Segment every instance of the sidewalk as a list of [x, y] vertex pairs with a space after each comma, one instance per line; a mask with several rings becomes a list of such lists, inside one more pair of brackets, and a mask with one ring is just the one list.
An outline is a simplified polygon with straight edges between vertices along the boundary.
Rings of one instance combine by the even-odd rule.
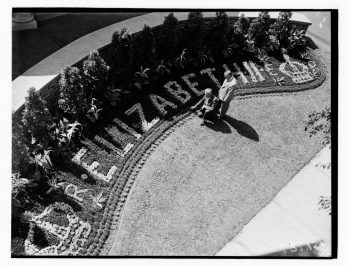
[[316, 165], [329, 163], [331, 159], [331, 150], [327, 147], [319, 152], [311, 162], [302, 169], [277, 195], [274, 199], [251, 220], [237, 236], [223, 247], [216, 255], [219, 256], [260, 256], [264, 255], [271, 256], [331, 256], [331, 216], [317, 205], [320, 196], [331, 196], [331, 169], [324, 169]]

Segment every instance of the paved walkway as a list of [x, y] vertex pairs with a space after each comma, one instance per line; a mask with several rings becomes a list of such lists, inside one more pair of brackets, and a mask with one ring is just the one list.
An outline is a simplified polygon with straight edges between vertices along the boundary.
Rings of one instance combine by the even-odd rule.
[[137, 12], [132, 13], [126, 12], [114, 12], [110, 13], [68, 13], [52, 18], [46, 19], [49, 15], [46, 13], [34, 13], [38, 24], [38, 29], [33, 29], [17, 31], [12, 32], [12, 52], [13, 56], [12, 69], [12, 79], [14, 79], [21, 75], [30, 68], [51, 54], [79, 38], [97, 30], [116, 23], [136, 16], [143, 15], [143, 13]]
[[[100, 48], [110, 43], [111, 37], [114, 32], [124, 26], [129, 28], [130, 33], [139, 32], [146, 24], [153, 28], [163, 23], [165, 17], [170, 13], [168, 12], [154, 12], [128, 19], [95, 31], [80, 38], [70, 43], [41, 61], [18, 77], [12, 82], [12, 110], [14, 111], [21, 107], [27, 94], [28, 89], [31, 87], [35, 87], [36, 89], [40, 89], [53, 79], [60, 73], [61, 69], [67, 66], [72, 65], [86, 56], [92, 51]], [[187, 18], [188, 12], [174, 12], [174, 15], [180, 20], [184, 20]], [[215, 17], [215, 12], [203, 12], [203, 17]], [[227, 12], [229, 16], [233, 16], [237, 14], [237, 12]]]
[[[238, 235], [216, 254], [218, 256], [256, 256], [261, 255], [290, 256], [296, 255], [301, 256], [331, 256], [331, 216], [323, 209], [319, 210], [317, 204], [320, 196], [331, 196], [331, 170], [316, 165], [329, 163], [331, 158], [331, 151], [327, 146], [286, 185], [273, 200], [250, 221]], [[314, 243], [322, 243], [314, 247]]]

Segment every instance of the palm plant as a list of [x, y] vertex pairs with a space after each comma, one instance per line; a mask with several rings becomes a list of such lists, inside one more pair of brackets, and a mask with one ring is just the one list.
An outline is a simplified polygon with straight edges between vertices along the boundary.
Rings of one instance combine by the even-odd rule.
[[292, 29], [290, 33], [290, 36], [288, 37], [289, 43], [291, 49], [301, 49], [305, 48], [306, 42], [305, 36], [305, 32], [304, 30]]
[[164, 76], [164, 75], [169, 74], [170, 74], [170, 70], [164, 65], [164, 58], [157, 67], [155, 72], [158, 73], [159, 73]]
[[204, 50], [201, 50], [199, 53], [198, 57], [200, 62], [203, 64], [205, 64], [208, 59], [208, 57], [205, 52]]
[[274, 78], [272, 76], [272, 78], [276, 84], [280, 86], [284, 84], [285, 82], [285, 78], [284, 77], [280, 77]]
[[97, 107], [98, 101], [94, 98], [93, 97], [90, 104], [90, 108], [88, 112], [86, 113], [88, 114], [92, 114], [92, 115], [91, 121], [93, 122], [97, 122], [95, 121], [99, 120], [100, 115], [99, 114], [103, 109], [104, 108], [99, 108]]
[[53, 168], [53, 165], [51, 161], [51, 159], [49, 155], [51, 151], [52, 150], [44, 150], [43, 153], [37, 153], [34, 157], [36, 164], [43, 168], [45, 171], [54, 169]]
[[77, 133], [81, 136], [82, 126], [79, 122], [75, 121], [74, 123], [69, 123], [67, 119], [65, 118], [64, 118], [55, 124], [53, 135], [54, 139], [57, 144], [57, 146], [61, 148], [63, 146], [69, 146], [74, 135]]
[[299, 52], [300, 57], [305, 60], [310, 60], [311, 59], [307, 52], [306, 51], [303, 51]]
[[105, 90], [104, 97], [110, 102], [108, 103], [112, 106], [116, 106], [117, 102], [121, 100], [121, 98], [122, 90], [118, 88], [115, 88], [115, 84], [111, 84], [113, 85], [107, 85], [106, 92]]
[[62, 190], [63, 187], [66, 182], [59, 182], [58, 178], [56, 177], [53, 178], [48, 180], [48, 182], [47, 182], [50, 187], [46, 192], [46, 194], [48, 194], [52, 192], [53, 191], [57, 191]]
[[147, 84], [150, 82], [148, 81], [149, 77], [147, 73], [151, 70], [148, 68], [143, 68], [143, 66], [141, 66], [139, 71], [134, 74], [136, 80], [135, 85], [137, 88], [141, 89], [141, 88], [143, 84]]
[[82, 125], [77, 121], [73, 122], [75, 123], [71, 123], [67, 125], [67, 132], [66, 136], [69, 143], [70, 143], [72, 138], [75, 133], [79, 133], [77, 134], [81, 135]]
[[100, 193], [95, 195], [91, 195], [91, 197], [93, 201], [98, 207], [102, 209], [103, 206], [101, 205], [108, 199], [105, 197], [103, 197], [103, 192], [101, 191]]
[[257, 57], [260, 62], [266, 64], [264, 63], [268, 63], [270, 58], [267, 54], [265, 50], [263, 49], [259, 49], [258, 47], [258, 53]]
[[187, 57], [186, 59], [188, 50], [189, 49], [185, 48], [182, 51], [182, 52], [179, 57], [176, 58], [175, 63], [178, 64], [183, 70], [185, 67], [185, 63], [186, 65]]
[[13, 204], [17, 207], [22, 207], [23, 205], [24, 204], [29, 202], [29, 198], [27, 190], [29, 188], [38, 186], [38, 183], [34, 182], [37, 180], [30, 180], [25, 178], [21, 178], [19, 173], [16, 173], [12, 174], [12, 200]]

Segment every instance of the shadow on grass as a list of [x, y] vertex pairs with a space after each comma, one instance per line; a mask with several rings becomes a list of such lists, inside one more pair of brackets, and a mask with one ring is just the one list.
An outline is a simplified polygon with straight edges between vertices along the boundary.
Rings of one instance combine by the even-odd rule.
[[244, 122], [233, 118], [228, 116], [226, 116], [222, 119], [225, 121], [230, 125], [241, 135], [254, 141], [259, 142], [259, 137], [257, 133], [254, 128], [251, 127], [251, 126]]
[[224, 121], [217, 119], [215, 119], [215, 121], [210, 122], [206, 124], [207, 127], [215, 131], [221, 132], [225, 134], [227, 134], [232, 133], [232, 132], [229, 126]]

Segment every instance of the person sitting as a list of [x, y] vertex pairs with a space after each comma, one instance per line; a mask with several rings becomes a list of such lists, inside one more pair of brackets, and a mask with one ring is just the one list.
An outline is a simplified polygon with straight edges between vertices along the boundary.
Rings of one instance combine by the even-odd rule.
[[196, 109], [202, 104], [202, 106], [198, 112], [197, 111], [198, 116], [202, 118], [202, 121], [200, 125], [205, 125], [205, 123], [214, 118], [215, 118], [215, 113], [217, 110], [218, 103], [219, 99], [214, 95], [212, 89], [208, 87], [205, 91], [204, 97], [195, 105], [190, 108], [191, 110], [195, 110]]

